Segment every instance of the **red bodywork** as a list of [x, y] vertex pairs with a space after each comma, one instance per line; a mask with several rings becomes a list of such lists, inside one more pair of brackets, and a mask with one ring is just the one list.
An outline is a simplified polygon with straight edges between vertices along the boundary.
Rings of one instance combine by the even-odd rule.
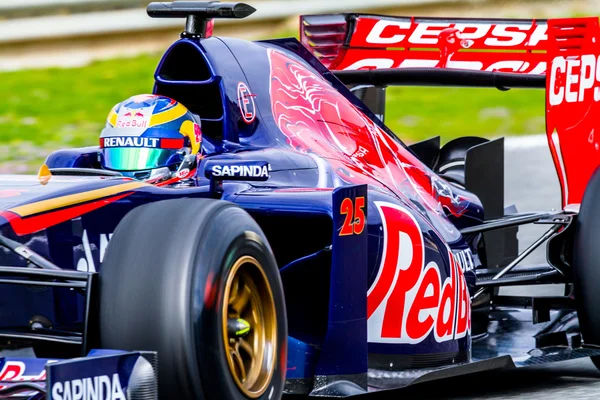
[[600, 162], [600, 39], [600, 30], [597, 17], [553, 20], [549, 21], [551, 41], [548, 56], [551, 64], [546, 93], [547, 113], [547, 136], [561, 185], [563, 207], [580, 204], [588, 181]]
[[[444, 209], [456, 216], [461, 215], [469, 201], [456, 194], [406, 148], [392, 138], [318, 74], [276, 50], [270, 50], [272, 113], [279, 128], [287, 138], [290, 146], [298, 151], [317, 154], [328, 162], [334, 171], [342, 180], [355, 184], [368, 184], [388, 189], [399, 197], [405, 199], [407, 204], [413, 204], [413, 200], [424, 206], [433, 215], [444, 215]], [[458, 233], [445, 218], [435, 218], [444, 227], [440, 232], [448, 241], [456, 239]]]
[[548, 141], [561, 185], [563, 207], [579, 204], [591, 175], [600, 163], [600, 132], [595, 132], [600, 126], [597, 115], [600, 110], [600, 30], [597, 17], [547, 20], [487, 19], [454, 19], [349, 15], [340, 16], [303, 16], [302, 23], [301, 41], [331, 70], [342, 70], [398, 68], [444, 68], [545, 75], [549, 64], [546, 112]]
[[[340, 21], [334, 26], [331, 21], [309, 16], [303, 17], [301, 38], [304, 45], [311, 49], [331, 70], [387, 68], [434, 67], [541, 74], [546, 71], [546, 55], [539, 50], [546, 50], [548, 41], [546, 20], [455, 19], [403, 17], [387, 17], [364, 15], [344, 23]], [[335, 31], [341, 28], [349, 29], [355, 25], [353, 32], [347, 32], [348, 36], [332, 36]], [[332, 48], [338, 51], [335, 58], [326, 51]], [[335, 48], [331, 38], [338, 41], [339, 49]]]

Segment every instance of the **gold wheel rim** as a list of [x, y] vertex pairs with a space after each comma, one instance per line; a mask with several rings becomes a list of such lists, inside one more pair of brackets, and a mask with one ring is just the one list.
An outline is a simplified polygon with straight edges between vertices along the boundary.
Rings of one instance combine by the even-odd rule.
[[[226, 282], [222, 314], [223, 336], [229, 369], [232, 377], [239, 389], [246, 397], [256, 398], [265, 393], [272, 379], [275, 367], [277, 347], [277, 335], [275, 306], [272, 291], [266, 276], [260, 264], [254, 257], [244, 256], [237, 260], [231, 269]], [[231, 332], [228, 328], [228, 321], [241, 319], [251, 327], [241, 335]]]

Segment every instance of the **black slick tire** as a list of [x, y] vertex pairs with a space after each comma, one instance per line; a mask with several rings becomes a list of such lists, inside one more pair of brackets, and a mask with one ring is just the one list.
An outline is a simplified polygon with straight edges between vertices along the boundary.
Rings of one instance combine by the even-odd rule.
[[[598, 239], [600, 232], [600, 169], [596, 169], [586, 188], [577, 218], [573, 254], [573, 277], [574, 291], [580, 327], [584, 342], [587, 344], [600, 345], [600, 297], [600, 247]], [[591, 357], [596, 367], [600, 369], [600, 357]]]
[[[162, 201], [141, 206], [128, 213], [118, 226], [111, 239], [100, 272], [100, 308], [99, 312], [100, 342], [102, 348], [133, 351], [146, 350], [158, 352], [160, 399], [203, 399], [207, 400], [280, 399], [285, 381], [287, 341], [287, 325], [282, 284], [274, 257], [262, 230], [244, 210], [228, 202], [205, 199], [179, 199]], [[236, 260], [252, 258], [262, 271], [253, 272], [264, 277], [272, 294], [276, 331], [272, 358], [262, 363], [271, 369], [266, 387], [250, 396], [237, 384], [228, 363], [224, 321], [226, 284]]]

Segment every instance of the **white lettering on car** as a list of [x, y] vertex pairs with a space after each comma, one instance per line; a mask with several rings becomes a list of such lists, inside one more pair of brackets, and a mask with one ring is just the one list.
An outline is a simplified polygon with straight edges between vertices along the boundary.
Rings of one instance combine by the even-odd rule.
[[420, 22], [415, 24], [411, 34], [410, 30], [414, 25], [409, 21], [380, 20], [375, 23], [366, 37], [365, 42], [369, 44], [402, 45], [409, 33], [408, 42], [412, 44], [435, 45], [439, 44], [439, 35], [445, 28], [457, 28], [461, 33], [461, 39], [475, 40], [484, 39], [483, 43], [487, 46], [506, 47], [513, 47], [521, 45], [533, 48], [538, 46], [540, 42], [548, 40], [546, 24], [536, 25], [531, 34], [532, 24], [489, 24], [474, 22]]
[[255, 165], [251, 166], [245, 165], [231, 165], [233, 166], [225, 165], [215, 165], [212, 169], [212, 175], [216, 177], [240, 177], [263, 178], [269, 178], [269, 169], [268, 165], [261, 166]]
[[414, 30], [409, 39], [410, 44], [437, 44], [439, 40], [439, 34], [446, 28], [450, 27], [450, 23], [423, 23], [417, 25]]
[[[76, 269], [80, 271], [89, 272], [97, 272], [92, 251], [92, 247], [90, 243], [88, 234], [85, 228], [82, 237], [82, 244], [84, 252], [84, 256], [77, 261], [76, 265]], [[103, 261], [106, 251], [109, 242], [113, 235], [112, 233], [110, 234], [100, 234], [99, 253], [99, 259], [100, 263]]]
[[116, 373], [110, 377], [105, 375], [73, 380], [64, 382], [57, 382], [52, 385], [52, 398], [55, 400], [120, 400], [127, 400], [119, 379], [119, 375]]
[[549, 102], [551, 106], [555, 106], [565, 103], [589, 102], [588, 101], [600, 102], [600, 57], [590, 54], [579, 57], [567, 57], [559, 56], [554, 58], [550, 70], [549, 97]]
[[160, 146], [160, 138], [138, 137], [104, 137], [103, 140], [103, 147], [107, 148], [116, 147], [139, 147], [156, 148]]
[[[416, 22], [405, 20], [382, 19], [374, 22], [372, 18], [361, 18], [358, 23], [347, 59], [347, 64], [340, 65], [340, 69], [349, 70], [418, 67], [429, 68], [438, 67], [442, 61], [444, 68], [454, 68], [487, 71], [514, 72], [539, 75], [546, 73], [546, 61], [535, 54], [529, 54], [525, 56], [503, 52], [499, 55], [487, 54], [480, 59], [473, 59], [473, 53], [457, 52], [446, 60], [437, 57], [433, 58], [431, 52], [401, 51], [390, 50], [382, 57], [380, 52], [373, 58], [373, 52], [362, 51], [362, 47], [385, 47], [389, 49], [394, 47], [411, 48], [421, 46], [430, 48], [434, 46], [444, 51], [446, 45], [452, 46], [457, 38], [460, 42], [460, 48], [473, 48], [475, 52], [491, 48], [500, 50], [545, 48], [548, 28], [546, 24], [537, 24], [533, 22], [521, 23], [506, 23], [500, 24], [480, 22], [466, 22], [438, 21]], [[442, 32], [450, 28], [458, 30], [458, 34], [447, 43], [442, 41]]]
[[[542, 62], [533, 64], [519, 60], [505, 60], [485, 63], [481, 61], [464, 61], [452, 60], [447, 63], [447, 68], [454, 68], [461, 69], [525, 73], [535, 75], [545, 74], [546, 70], [546, 62]], [[419, 59], [403, 59], [403, 54], [399, 54], [397, 60], [394, 58], [369, 58], [357, 61], [348, 66], [342, 68], [346, 70], [394, 68], [432, 68], [437, 67], [440, 62], [439, 60]], [[394, 57], [394, 54], [390, 52], [390, 57]]]
[[503, 25], [497, 25], [492, 29], [491, 34], [492, 36], [488, 38], [483, 43], [488, 46], [504, 46], [509, 47], [516, 46], [524, 42], [527, 38], [527, 33], [522, 30], [528, 31], [530, 27], [522, 25], [513, 26]]
[[[423, 234], [419, 225], [410, 212], [404, 208], [390, 203], [375, 202], [382, 219], [384, 238], [384, 251], [377, 276], [367, 294], [368, 339], [369, 343], [399, 343], [416, 344], [422, 342], [432, 333], [437, 343], [464, 337], [470, 333], [471, 323], [470, 309], [471, 301], [463, 271], [473, 268], [472, 254], [469, 249], [453, 254], [449, 248], [441, 256], [448, 259], [448, 264], [445, 268], [434, 261], [426, 262]], [[442, 269], [447, 271], [446, 279], [442, 281]]]
[[367, 43], [378, 44], [393, 44], [402, 42], [405, 39], [406, 35], [402, 34], [395, 34], [389, 37], [382, 37], [383, 32], [389, 27], [396, 27], [402, 30], [406, 30], [410, 29], [411, 25], [410, 21], [401, 21], [379, 20], [375, 25], [372, 30], [369, 34], [366, 39]]

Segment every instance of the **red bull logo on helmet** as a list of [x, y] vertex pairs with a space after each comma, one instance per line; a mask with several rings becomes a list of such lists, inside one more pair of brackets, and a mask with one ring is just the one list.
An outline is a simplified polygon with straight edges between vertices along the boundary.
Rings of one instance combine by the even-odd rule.
[[118, 128], [147, 128], [150, 126], [150, 122], [152, 115], [152, 110], [148, 108], [132, 109], [125, 108], [120, 111], [117, 119], [116, 126]]

